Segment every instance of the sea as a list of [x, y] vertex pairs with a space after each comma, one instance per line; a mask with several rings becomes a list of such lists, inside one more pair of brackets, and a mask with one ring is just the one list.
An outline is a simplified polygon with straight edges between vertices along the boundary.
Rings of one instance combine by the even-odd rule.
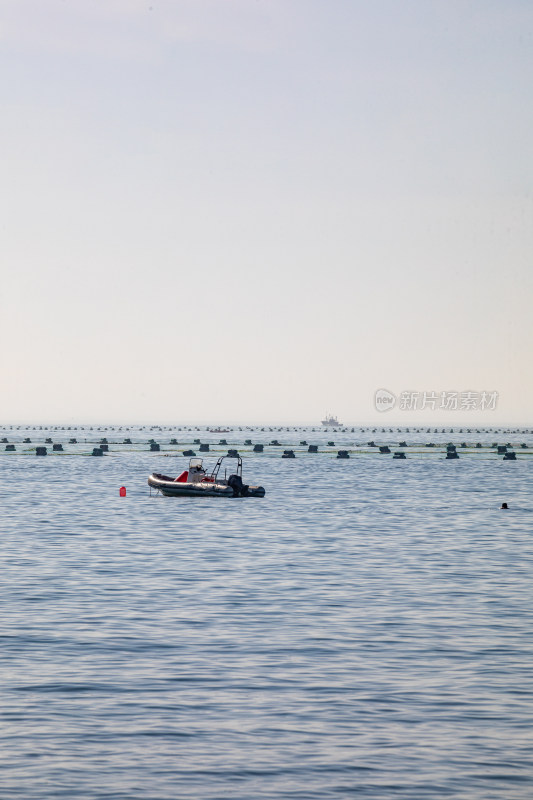
[[[256, 800], [338, 800], [342, 798], [422, 800], [529, 800], [533, 795], [533, 431], [504, 429], [350, 428], [235, 426], [211, 432], [200, 426], [69, 426], [5, 426], [0, 429], [1, 508], [0, 791], [1, 800]], [[154, 471], [177, 476], [189, 463], [182, 450], [193, 449], [210, 466], [231, 447], [243, 456], [245, 483], [264, 485], [265, 498], [165, 498], [149, 489], [146, 478]], [[494, 445], [506, 445], [517, 457], [506, 461]], [[446, 458], [447, 443], [455, 443], [459, 458]], [[35, 446], [47, 446], [47, 457], [36, 456]], [[108, 451], [92, 456], [105, 438]], [[198, 453], [199, 442], [210, 444], [210, 452]]]

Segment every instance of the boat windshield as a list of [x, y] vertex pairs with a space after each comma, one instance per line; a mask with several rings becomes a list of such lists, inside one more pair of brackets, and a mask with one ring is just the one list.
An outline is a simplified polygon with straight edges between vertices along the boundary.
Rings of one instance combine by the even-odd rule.
[[191, 458], [189, 462], [189, 470], [197, 470], [202, 469], [203, 462], [203, 458], [194, 457], [196, 458]]

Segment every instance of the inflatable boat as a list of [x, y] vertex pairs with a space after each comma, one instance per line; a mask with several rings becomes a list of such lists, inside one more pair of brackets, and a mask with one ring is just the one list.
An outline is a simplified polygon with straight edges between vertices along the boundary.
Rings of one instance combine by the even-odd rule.
[[[242, 457], [223, 456], [218, 459], [212, 472], [208, 473], [203, 466], [203, 458], [191, 458], [188, 469], [183, 471], [178, 477], [174, 478], [158, 473], [152, 473], [148, 479], [148, 485], [167, 497], [191, 496], [202, 497], [264, 497], [265, 489], [260, 486], [250, 486], [243, 483], [242, 476]], [[223, 463], [227, 459], [238, 462], [234, 472], [227, 476], [227, 468], [224, 464], [224, 475], [220, 474]]]

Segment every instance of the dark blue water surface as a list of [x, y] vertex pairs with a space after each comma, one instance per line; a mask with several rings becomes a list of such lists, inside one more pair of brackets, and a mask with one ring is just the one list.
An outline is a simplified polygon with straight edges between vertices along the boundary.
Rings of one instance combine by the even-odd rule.
[[[517, 448], [517, 462], [504, 461], [487, 447], [445, 461], [443, 451], [424, 450], [424, 439], [445, 442], [454, 436], [410, 435], [411, 443], [422, 444], [401, 461], [365, 448], [346, 460], [335, 459], [336, 448], [311, 457], [301, 447], [295, 459], [281, 459], [279, 448], [245, 458], [245, 479], [266, 486], [265, 499], [150, 498], [146, 478], [154, 470], [177, 475], [187, 462], [176, 448], [149, 453], [145, 431], [129, 449], [113, 446], [104, 458], [89, 457], [93, 442], [68, 447], [67, 432], [49, 434], [65, 444], [65, 453], [38, 458], [29, 445], [8, 429], [4, 434], [18, 445], [16, 453], [2, 453], [1, 677], [0, 797], [21, 800], [60, 798], [135, 800], [292, 798], [527, 799], [533, 796], [532, 682], [533, 506], [533, 458]], [[303, 433], [228, 433], [228, 442], [279, 440], [297, 446]], [[357, 434], [335, 434], [336, 446], [355, 446]], [[325, 441], [327, 434], [306, 432], [307, 441]], [[495, 435], [469, 437], [491, 444]], [[511, 505], [508, 512], [498, 510], [503, 499]], [[127, 498], [119, 498], [119, 486], [127, 486]]]

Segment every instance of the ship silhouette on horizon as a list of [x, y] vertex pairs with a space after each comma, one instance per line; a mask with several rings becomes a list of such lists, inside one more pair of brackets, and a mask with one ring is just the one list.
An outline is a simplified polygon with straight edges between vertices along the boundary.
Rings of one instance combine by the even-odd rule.
[[330, 414], [326, 414], [326, 418], [321, 421], [322, 426], [337, 427], [341, 427], [341, 424], [336, 417], [336, 416]]

